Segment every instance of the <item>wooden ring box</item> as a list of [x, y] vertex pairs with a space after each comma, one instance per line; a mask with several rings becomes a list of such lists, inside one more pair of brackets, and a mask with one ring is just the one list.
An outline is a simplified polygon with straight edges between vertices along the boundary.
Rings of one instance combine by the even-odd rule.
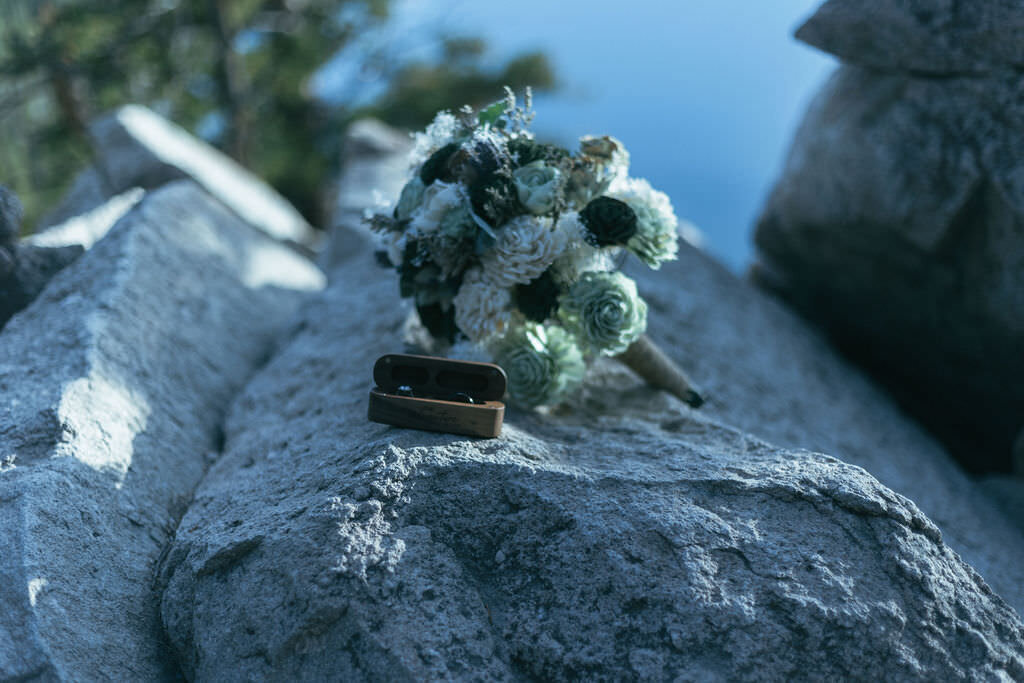
[[501, 431], [505, 408], [501, 401], [507, 386], [507, 378], [503, 369], [494, 364], [406, 354], [387, 354], [378, 359], [372, 372], [376, 385], [369, 395], [368, 419], [375, 422], [416, 429], [490, 438], [498, 436]]

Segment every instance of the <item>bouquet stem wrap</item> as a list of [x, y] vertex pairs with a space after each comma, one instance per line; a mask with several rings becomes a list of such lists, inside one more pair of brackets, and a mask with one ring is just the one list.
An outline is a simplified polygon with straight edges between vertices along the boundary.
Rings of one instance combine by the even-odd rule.
[[651, 386], [669, 392], [695, 409], [704, 403], [704, 399], [684, 371], [655, 344], [645, 333], [629, 346], [626, 351], [615, 358], [631, 369]]

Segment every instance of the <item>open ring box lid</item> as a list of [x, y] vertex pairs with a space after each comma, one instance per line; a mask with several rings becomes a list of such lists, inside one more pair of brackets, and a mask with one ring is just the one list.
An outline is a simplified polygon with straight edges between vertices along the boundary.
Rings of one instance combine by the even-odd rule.
[[372, 371], [376, 386], [369, 394], [368, 420], [402, 427], [491, 438], [500, 435], [505, 407], [501, 401], [507, 386], [507, 378], [503, 369], [494, 364], [406, 354], [387, 354], [378, 359]]

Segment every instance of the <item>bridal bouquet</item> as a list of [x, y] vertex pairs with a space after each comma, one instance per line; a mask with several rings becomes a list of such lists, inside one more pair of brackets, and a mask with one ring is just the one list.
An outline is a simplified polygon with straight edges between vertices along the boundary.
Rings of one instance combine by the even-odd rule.
[[413, 174], [391, 212], [370, 217], [371, 227], [379, 234], [387, 261], [397, 270], [401, 296], [413, 298], [421, 322], [435, 339], [450, 344], [463, 340], [488, 353], [508, 373], [510, 398], [521, 406], [557, 405], [581, 384], [587, 362], [600, 355], [619, 357], [651, 382], [669, 389], [694, 406], [702, 401], [681, 372], [646, 338], [647, 308], [633, 281], [616, 269], [626, 250], [654, 269], [677, 255], [677, 220], [668, 198], [643, 180], [628, 177], [629, 153], [613, 136], [583, 136], [576, 152], [536, 141], [529, 129], [532, 117], [528, 91], [522, 107], [509, 90], [505, 99], [480, 111], [440, 112], [425, 132], [417, 134], [412, 159]]

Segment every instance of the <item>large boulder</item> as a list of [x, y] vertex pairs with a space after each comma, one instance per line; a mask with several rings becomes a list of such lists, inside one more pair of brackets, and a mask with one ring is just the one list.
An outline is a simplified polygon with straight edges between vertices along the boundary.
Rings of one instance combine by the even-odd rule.
[[611, 362], [597, 367], [570, 406], [550, 416], [511, 411], [500, 439], [480, 440], [387, 427], [365, 420], [372, 363], [380, 353], [399, 349], [406, 314], [392, 274], [373, 267], [369, 248], [357, 253], [332, 275], [332, 287], [308, 310], [299, 332], [236, 399], [225, 426], [226, 451], [201, 484], [162, 564], [163, 620], [186, 676], [197, 680], [290, 678], [314, 680], [533, 679], [788, 679], [794, 677], [916, 679], [1024, 677], [1024, 627], [1014, 612], [944, 541], [942, 532], [912, 503], [862, 470], [832, 457], [771, 445], [752, 435], [763, 432], [791, 444], [824, 444], [917, 492], [938, 485], [933, 507], [953, 506], [964, 519], [950, 519], [994, 546], [976, 553], [979, 538], [959, 539], [972, 560], [1012, 555], [985, 568], [1019, 607], [1024, 541], [937, 447], [800, 321], [686, 245], [679, 262], [640, 282], [652, 309], [652, 335], [691, 369], [713, 398], [702, 414], [642, 385]]
[[317, 234], [295, 208], [267, 184], [228, 157], [173, 123], [142, 106], [126, 105], [90, 124], [91, 141], [98, 154], [95, 164], [76, 177], [63, 203], [40, 221], [40, 229], [63, 222], [98, 206], [111, 197], [137, 187], [153, 189], [174, 180], [192, 179], [248, 223], [278, 240], [298, 245], [311, 246], [317, 241]]
[[978, 74], [1024, 67], [1024, 4], [1018, 0], [1000, 0], [993, 2], [958, 2], [954, 0], [827, 0], [796, 33], [799, 39], [850, 62], [874, 68], [931, 74]]
[[11, 319], [0, 337], [0, 594], [0, 680], [158, 680], [178, 677], [178, 667], [160, 628], [158, 600], [152, 581], [156, 565], [195, 488], [220, 446], [222, 421], [227, 405], [255, 368], [262, 364], [308, 292], [322, 285], [323, 275], [306, 260], [247, 225], [193, 183], [178, 182], [148, 195], [85, 255], [59, 273], [29, 307]]
[[[1017, 3], [988, 4], [881, 1], [869, 4], [890, 9], [871, 16], [863, 4], [832, 1], [797, 34], [864, 65], [842, 65], [814, 101], [797, 133], [782, 175], [766, 203], [755, 234], [760, 258], [753, 272], [755, 280], [827, 330], [841, 349], [870, 370], [972, 470], [1010, 471], [1013, 445], [1024, 436], [1024, 192], [1024, 101], [1016, 69], [994, 69], [984, 75], [964, 76], [910, 39], [901, 40], [899, 17], [924, 17], [907, 8], [948, 7], [930, 17], [931, 32], [923, 43], [943, 53], [953, 42], [1005, 64], [1019, 64], [998, 52], [999, 44], [1020, 54], [1019, 26], [1024, 22], [1024, 5]], [[940, 78], [920, 73], [916, 62], [893, 58], [881, 65], [870, 58], [885, 51], [834, 47], [843, 36], [854, 42], [859, 26], [870, 24], [873, 39], [953, 73]], [[978, 39], [959, 43], [965, 31]], [[989, 35], [1006, 38], [1003, 42], [982, 40]]]

